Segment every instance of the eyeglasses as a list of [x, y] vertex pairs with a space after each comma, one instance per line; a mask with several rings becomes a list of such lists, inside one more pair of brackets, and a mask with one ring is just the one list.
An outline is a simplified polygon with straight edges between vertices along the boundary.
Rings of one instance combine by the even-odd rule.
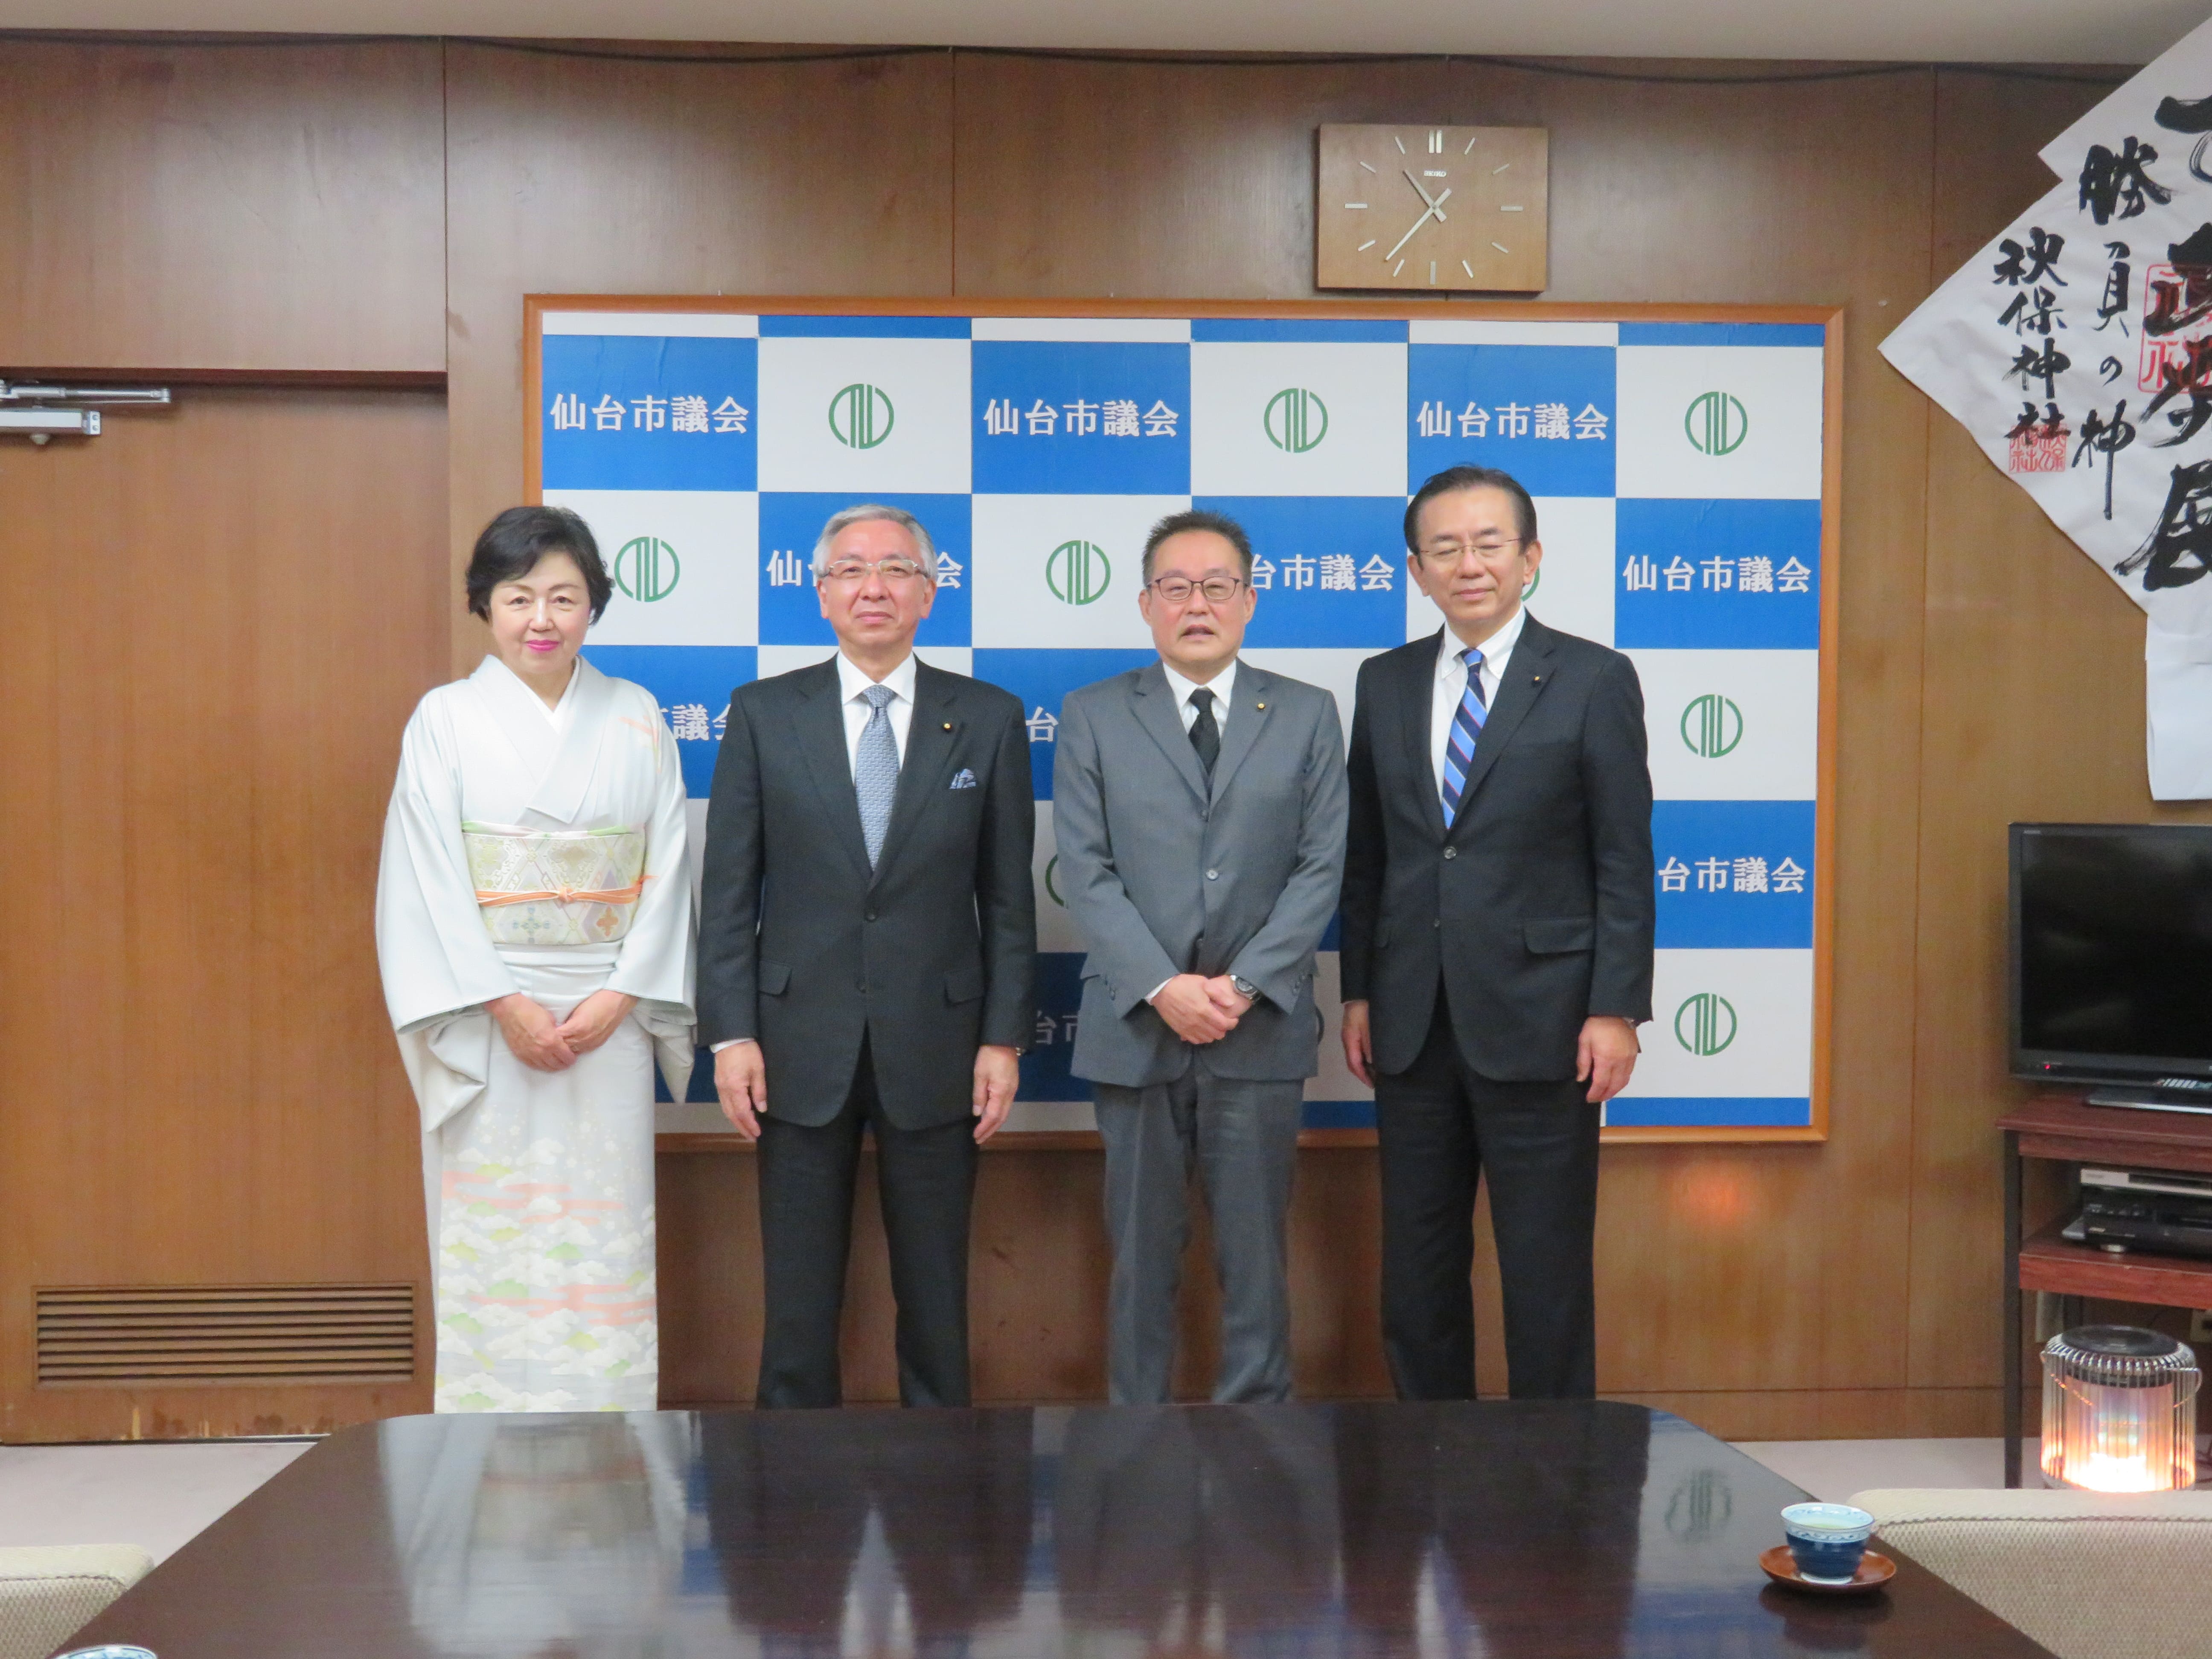
[[1202, 592], [1208, 601], [1214, 604], [1224, 604], [1234, 599], [1244, 584], [1243, 577], [1210, 576], [1196, 583], [1182, 575], [1170, 575], [1155, 579], [1149, 586], [1164, 603], [1179, 605], [1188, 601], [1194, 591]]
[[823, 574], [824, 579], [847, 585], [859, 585], [872, 574], [888, 583], [898, 584], [921, 578], [925, 573], [925, 567], [915, 561], [902, 557], [892, 556], [871, 562], [856, 560], [842, 560], [827, 567]]
[[1528, 538], [1516, 538], [1493, 540], [1486, 539], [1467, 543], [1440, 543], [1424, 548], [1419, 555], [1431, 567], [1448, 569], [1461, 563], [1469, 550], [1486, 562], [1495, 559], [1513, 548], [1524, 544]]

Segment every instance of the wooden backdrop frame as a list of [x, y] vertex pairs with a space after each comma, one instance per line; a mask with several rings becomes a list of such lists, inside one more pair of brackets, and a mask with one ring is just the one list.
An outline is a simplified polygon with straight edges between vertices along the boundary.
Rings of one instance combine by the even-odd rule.
[[[1814, 1011], [1809, 1126], [1638, 1126], [1608, 1127], [1601, 1133], [1606, 1144], [1823, 1142], [1828, 1138], [1833, 991], [1836, 732], [1841, 609], [1834, 587], [1841, 546], [1844, 308], [1832, 306], [1439, 301], [1422, 298], [1382, 301], [1154, 301], [955, 298], [863, 299], [798, 296], [534, 295], [524, 295], [525, 499], [542, 500], [542, 349], [544, 313], [584, 312], [874, 316], [1309, 319], [1334, 320], [1791, 324], [1824, 328], [1820, 622], [1819, 641], [1814, 928]], [[988, 1143], [984, 1150], [1097, 1149], [1102, 1143], [1095, 1131], [1012, 1131]], [[661, 1133], [656, 1142], [663, 1152], [746, 1152], [751, 1145], [732, 1133]], [[1300, 1146], [1372, 1146], [1376, 1133], [1368, 1127], [1302, 1131]]]

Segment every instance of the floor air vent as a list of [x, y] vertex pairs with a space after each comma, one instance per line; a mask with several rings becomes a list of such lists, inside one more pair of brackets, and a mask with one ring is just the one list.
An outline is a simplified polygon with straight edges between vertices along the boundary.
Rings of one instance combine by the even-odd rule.
[[263, 1382], [327, 1383], [410, 1380], [414, 1373], [414, 1287], [399, 1284], [46, 1288], [35, 1291], [37, 1375], [40, 1385], [133, 1386]]

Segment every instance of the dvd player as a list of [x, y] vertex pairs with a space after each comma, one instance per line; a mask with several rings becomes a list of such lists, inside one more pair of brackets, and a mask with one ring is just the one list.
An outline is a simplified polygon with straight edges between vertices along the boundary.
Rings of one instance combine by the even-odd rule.
[[2081, 1241], [2105, 1248], [2212, 1258], [2212, 1177], [2164, 1171], [2136, 1171], [2085, 1167], [2080, 1172], [2081, 1213], [2078, 1223]]

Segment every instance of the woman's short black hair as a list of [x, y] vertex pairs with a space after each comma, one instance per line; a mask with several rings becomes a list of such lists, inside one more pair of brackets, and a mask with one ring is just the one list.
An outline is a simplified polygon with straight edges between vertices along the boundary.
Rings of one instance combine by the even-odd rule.
[[498, 584], [523, 578], [548, 554], [567, 553], [579, 567], [586, 583], [593, 623], [600, 618], [611, 598], [612, 586], [590, 529], [582, 518], [568, 508], [543, 505], [512, 507], [495, 516], [477, 538], [465, 574], [467, 609], [477, 617], [488, 620], [490, 595]]
[[1424, 507], [1437, 495], [1464, 489], [1490, 488], [1502, 490], [1513, 499], [1519, 537], [1524, 543], [1537, 539], [1537, 516], [1534, 502], [1525, 487], [1510, 473], [1499, 469], [1466, 465], [1449, 468], [1429, 477], [1411, 499], [1404, 515], [1403, 533], [1409, 554], [1418, 553], [1419, 518]]

